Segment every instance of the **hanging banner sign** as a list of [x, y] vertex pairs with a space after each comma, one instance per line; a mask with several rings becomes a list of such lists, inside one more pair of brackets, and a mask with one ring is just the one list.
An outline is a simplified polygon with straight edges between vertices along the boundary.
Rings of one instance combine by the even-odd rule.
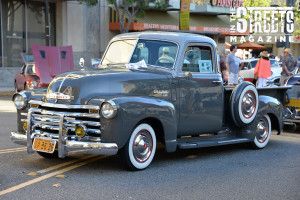
[[179, 21], [180, 26], [180, 30], [189, 30], [189, 22], [190, 10], [190, 6], [191, 0], [181, 0], [180, 3], [180, 23]]

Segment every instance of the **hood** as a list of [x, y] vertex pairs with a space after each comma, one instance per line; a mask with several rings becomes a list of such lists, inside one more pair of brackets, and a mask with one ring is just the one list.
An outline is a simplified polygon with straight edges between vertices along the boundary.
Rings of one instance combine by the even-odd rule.
[[54, 77], [61, 73], [74, 70], [73, 57], [72, 47], [70, 46], [63, 47], [49, 46], [44, 46], [32, 45], [32, 49], [35, 65], [36, 71], [36, 75], [39, 76], [41, 85], [42, 84], [47, 84], [47, 85], [51, 82]]
[[98, 98], [106, 100], [110, 98], [125, 96], [137, 96], [141, 97], [150, 96], [168, 99], [170, 94], [170, 84], [169, 79], [171, 76], [171, 72], [145, 71], [135, 71], [129, 70], [125, 68], [91, 71], [76, 71], [62, 74], [56, 77], [49, 85], [47, 93], [48, 101], [51, 102], [51, 94], [62, 94], [71, 97], [70, 99], [58, 100], [63, 102], [67, 101], [76, 104], [86, 104], [91, 98]]

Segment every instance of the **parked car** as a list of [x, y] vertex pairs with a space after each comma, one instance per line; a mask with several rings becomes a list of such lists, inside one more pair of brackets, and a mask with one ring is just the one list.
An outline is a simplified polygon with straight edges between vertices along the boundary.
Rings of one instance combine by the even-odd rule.
[[17, 91], [43, 87], [48, 87], [48, 86], [55, 76], [61, 73], [74, 70], [73, 59], [73, 54], [71, 46], [65, 46], [61, 47], [53, 46], [48, 47], [44, 46], [32, 45], [32, 50], [33, 54], [21, 53], [22, 58], [24, 63], [21, 69], [17, 74], [14, 81], [15, 89]]
[[293, 88], [287, 91], [286, 102], [287, 100], [286, 109], [285, 124], [292, 125], [293, 125], [295, 129], [297, 124], [298, 126], [300, 123], [300, 74], [295, 74], [287, 79], [285, 83], [285, 85], [291, 85], [292, 87]]
[[[245, 81], [248, 81], [252, 83], [255, 83], [254, 76], [254, 70], [257, 63], [259, 59], [250, 59], [246, 60], [242, 60], [241, 67], [241, 69], [239, 75], [243, 77]], [[282, 69], [279, 64], [277, 60], [273, 59], [270, 59], [271, 65], [271, 77], [269, 77], [267, 81], [268, 85], [279, 85], [280, 76], [281, 76]]]
[[64, 73], [54, 78], [47, 90], [36, 89], [17, 93], [12, 97], [17, 109], [18, 131], [11, 131], [11, 138], [13, 142], [26, 145], [29, 153], [37, 152], [44, 157], [57, 157], [64, 158], [71, 150], [83, 150], [101, 155], [114, 155], [118, 153], [124, 166], [132, 170], [141, 170], [147, 168], [152, 161], [156, 152], [157, 142], [162, 142], [167, 152], [173, 152], [177, 149], [188, 149], [239, 143], [248, 143], [255, 149], [262, 149], [268, 144], [272, 129], [276, 129], [279, 135], [282, 130], [283, 124], [284, 97], [286, 92], [290, 87], [273, 87], [256, 89], [252, 83], [245, 81], [235, 87], [224, 87], [217, 63], [217, 47], [215, 41], [207, 37], [194, 34], [173, 32], [138, 32], [124, 34], [114, 37], [109, 44], [105, 52], [98, 70], [88, 71], [83, 70]]
[[33, 54], [20, 53], [23, 60], [23, 65], [21, 69], [16, 75], [14, 79], [14, 83], [15, 91], [17, 92], [23, 90], [37, 88], [45, 86], [43, 87], [45, 87], [49, 86], [47, 84], [41, 85], [39, 76], [37, 76], [36, 71], [33, 55]]

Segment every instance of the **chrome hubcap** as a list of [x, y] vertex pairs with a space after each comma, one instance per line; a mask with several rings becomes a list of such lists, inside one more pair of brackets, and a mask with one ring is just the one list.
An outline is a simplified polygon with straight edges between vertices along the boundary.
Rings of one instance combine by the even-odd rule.
[[134, 140], [133, 147], [133, 154], [136, 160], [141, 163], [147, 161], [150, 156], [152, 152], [153, 147], [153, 143], [151, 135], [147, 130], [141, 130], [136, 136]]
[[269, 132], [269, 125], [267, 120], [264, 116], [260, 121], [257, 126], [256, 137], [258, 141], [258, 142], [263, 143], [267, 139]]
[[245, 118], [249, 118], [254, 114], [256, 106], [256, 98], [254, 93], [250, 91], [251, 92], [247, 92], [244, 96], [242, 100], [242, 112]]

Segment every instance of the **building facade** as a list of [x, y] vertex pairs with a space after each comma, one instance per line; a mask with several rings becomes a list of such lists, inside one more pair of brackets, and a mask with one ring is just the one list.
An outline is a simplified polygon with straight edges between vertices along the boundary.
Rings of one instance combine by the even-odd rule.
[[[0, 0], [1, 21], [0, 62], [0, 86], [13, 86], [15, 74], [19, 71], [22, 65], [22, 60], [20, 54], [21, 52], [31, 53], [31, 45], [46, 45], [49, 39], [50, 45], [57, 46], [64, 46], [71, 45], [73, 49], [75, 68], [79, 67], [78, 62], [82, 56], [86, 62], [86, 66], [90, 66], [90, 60], [93, 58], [101, 58], [111, 38], [119, 33], [116, 14], [112, 6], [107, 4], [107, 0], [99, 0], [97, 6], [89, 6], [81, 4], [76, 1], [56, 0], [49, 0], [49, 10], [50, 34], [47, 34], [45, 0]], [[231, 35], [229, 21], [226, 15], [230, 14], [230, 7], [235, 6], [242, 6], [242, 1], [231, 0], [225, 1], [218, 0], [214, 1], [203, 1], [203, 4], [191, 3], [190, 12], [190, 32], [198, 34], [206, 35], [214, 39], [218, 45], [219, 54], [225, 53], [225, 40], [227, 36]], [[158, 10], [153, 6], [146, 12], [146, 16], [142, 18], [135, 18], [131, 26], [130, 31], [158, 30], [179, 31], [179, 11], [180, 5], [179, 0], [169, 0], [169, 7], [165, 10]]]

